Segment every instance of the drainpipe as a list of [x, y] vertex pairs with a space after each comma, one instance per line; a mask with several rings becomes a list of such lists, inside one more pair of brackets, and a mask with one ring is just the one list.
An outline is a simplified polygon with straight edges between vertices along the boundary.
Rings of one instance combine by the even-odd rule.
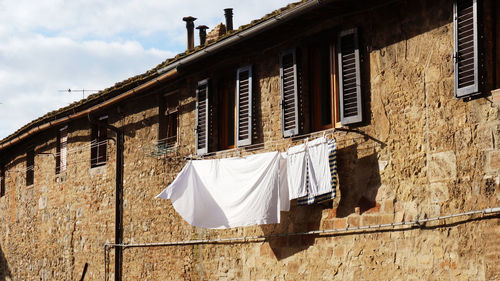
[[[123, 167], [124, 135], [123, 130], [114, 126], [94, 120], [88, 115], [89, 122], [95, 125], [104, 127], [113, 131], [116, 133], [116, 161], [115, 184], [115, 240], [117, 244], [123, 243]], [[115, 281], [122, 281], [123, 248], [117, 247], [115, 249]]]

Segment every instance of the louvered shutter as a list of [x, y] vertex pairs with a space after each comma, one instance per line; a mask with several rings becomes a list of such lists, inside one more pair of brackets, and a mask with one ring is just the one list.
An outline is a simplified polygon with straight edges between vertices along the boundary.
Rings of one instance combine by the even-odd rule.
[[477, 0], [458, 0], [454, 2], [454, 31], [455, 51], [454, 55], [455, 97], [459, 98], [469, 96], [479, 92], [478, 73], [478, 38], [477, 15]]
[[361, 81], [360, 76], [360, 57], [358, 43], [357, 28], [342, 31], [338, 36], [337, 51], [338, 62], [339, 82], [340, 117], [342, 125], [350, 124], [362, 121]]
[[236, 119], [237, 129], [237, 146], [242, 146], [251, 144], [252, 140], [252, 66], [245, 66], [237, 70], [237, 110]]
[[59, 165], [60, 170], [58, 171], [63, 172], [67, 171], [66, 170], [67, 158], [67, 126], [60, 130], [60, 155], [59, 153], [60, 161], [60, 167]]
[[195, 134], [196, 136], [196, 151], [198, 155], [204, 154], [208, 152], [208, 119], [209, 113], [208, 90], [209, 90], [208, 83], [208, 79], [204, 79], [198, 83], [197, 94], [197, 109]]
[[281, 91], [281, 100], [282, 122], [282, 132], [284, 137], [287, 137], [297, 135], [299, 130], [298, 117], [298, 90], [297, 75], [296, 52], [295, 48], [282, 53], [280, 57], [280, 69]]

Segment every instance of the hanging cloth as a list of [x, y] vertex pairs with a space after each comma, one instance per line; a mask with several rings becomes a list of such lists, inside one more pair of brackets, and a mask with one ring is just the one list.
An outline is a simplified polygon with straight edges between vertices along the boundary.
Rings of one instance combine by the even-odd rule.
[[[338, 186], [338, 179], [336, 155], [337, 151], [337, 146], [334, 138], [327, 141], [327, 146], [326, 155], [328, 155], [326, 163], [322, 154], [323, 148], [311, 146], [312, 150], [309, 150], [309, 155], [308, 164], [306, 168], [307, 172], [306, 180], [308, 189], [308, 194], [298, 199], [297, 205], [309, 205], [323, 202], [334, 199], [336, 196], [336, 190]], [[325, 169], [325, 164], [328, 170], [327, 175], [324, 175]]]
[[280, 156], [278, 152], [270, 152], [237, 158], [202, 160], [193, 160], [189, 161], [171, 184], [159, 194], [156, 198], [170, 199], [175, 210], [190, 224], [197, 227], [216, 229], [263, 224], [280, 223], [280, 199], [279, 188]]
[[298, 198], [307, 195], [306, 174], [306, 144], [301, 144], [288, 148], [286, 155], [286, 160], [287, 180], [289, 191], [289, 198], [290, 200]]

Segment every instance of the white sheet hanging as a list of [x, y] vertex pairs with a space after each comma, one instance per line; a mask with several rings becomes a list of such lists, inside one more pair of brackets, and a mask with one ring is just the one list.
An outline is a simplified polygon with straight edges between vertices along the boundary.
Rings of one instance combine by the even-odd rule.
[[286, 161], [287, 177], [288, 179], [289, 197], [290, 200], [307, 195], [306, 172], [306, 144], [301, 144], [289, 148], [286, 154], [287, 158]]
[[176, 211], [191, 225], [204, 228], [227, 228], [243, 226], [276, 223], [280, 221], [279, 171], [280, 163], [280, 156], [278, 152], [270, 152], [238, 158], [217, 159], [209, 160], [193, 160], [188, 162], [173, 182], [156, 197], [171, 200]]
[[309, 184], [308, 187], [308, 196], [315, 196], [326, 193], [331, 191], [332, 186], [329, 162], [329, 150], [326, 137], [321, 137], [307, 143], [307, 159]]

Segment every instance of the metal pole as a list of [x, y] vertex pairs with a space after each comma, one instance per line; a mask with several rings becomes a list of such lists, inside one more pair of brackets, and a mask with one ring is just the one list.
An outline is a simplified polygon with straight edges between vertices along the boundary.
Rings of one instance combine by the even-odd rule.
[[[123, 241], [123, 156], [124, 136], [122, 131], [117, 129], [115, 131], [117, 135], [116, 163], [116, 205], [115, 222], [116, 220], [115, 229], [115, 240], [117, 244], [121, 244]], [[120, 247], [115, 248], [115, 281], [122, 281], [122, 267], [123, 255], [121, 246]]]
[[[116, 157], [115, 190], [115, 244], [122, 244], [123, 240], [123, 165], [124, 135], [123, 130], [109, 124], [93, 120], [88, 114], [88, 119], [90, 123], [110, 129], [116, 133]], [[122, 281], [122, 264], [123, 258], [122, 254], [123, 250], [121, 247], [114, 247], [115, 251], [115, 281]]]

